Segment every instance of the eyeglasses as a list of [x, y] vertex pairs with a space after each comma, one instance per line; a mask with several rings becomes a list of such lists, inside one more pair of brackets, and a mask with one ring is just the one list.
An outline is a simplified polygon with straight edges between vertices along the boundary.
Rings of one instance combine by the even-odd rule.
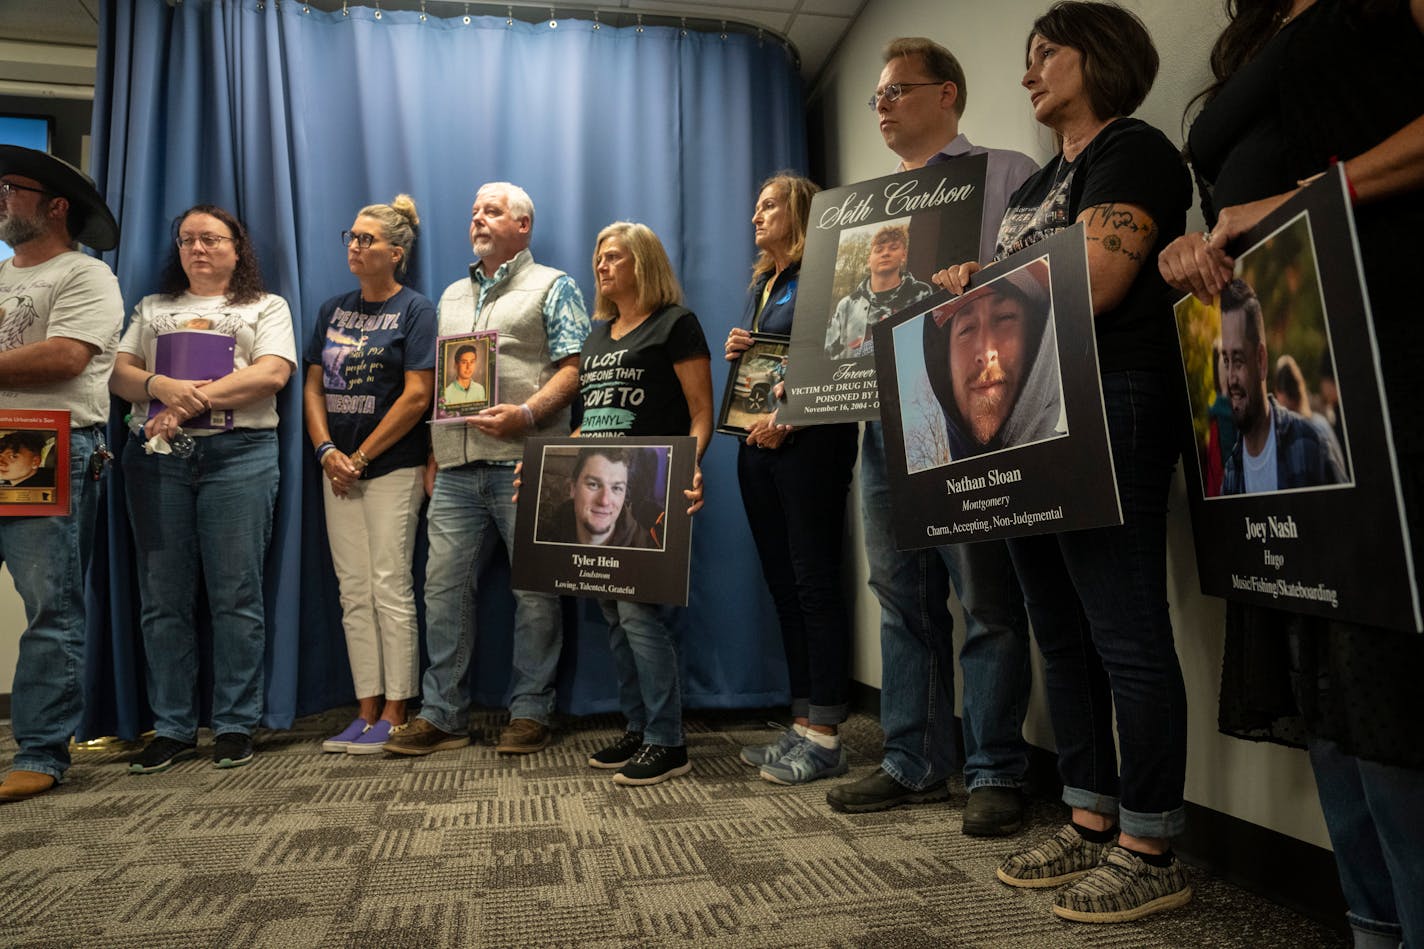
[[876, 92], [870, 97], [867, 104], [871, 111], [877, 111], [879, 102], [882, 97], [892, 103], [898, 101], [904, 94], [906, 90], [914, 87], [943, 85], [944, 81], [929, 81], [925, 82], [903, 82], [887, 84], [883, 89]]
[[200, 242], [205, 249], [211, 250], [216, 249], [223, 241], [235, 241], [232, 237], [208, 233], [194, 236], [183, 236], [176, 239], [177, 246], [182, 250], [190, 250], [194, 244]]
[[53, 193], [45, 189], [32, 187], [18, 184], [6, 181], [0, 181], [0, 195], [7, 198], [16, 191], [24, 191], [44, 195], [50, 197], [57, 197]]
[[347, 230], [343, 230], [341, 233], [342, 244], [349, 247], [352, 242], [355, 242], [361, 250], [369, 249], [379, 238], [375, 235], [368, 233], [360, 233]]

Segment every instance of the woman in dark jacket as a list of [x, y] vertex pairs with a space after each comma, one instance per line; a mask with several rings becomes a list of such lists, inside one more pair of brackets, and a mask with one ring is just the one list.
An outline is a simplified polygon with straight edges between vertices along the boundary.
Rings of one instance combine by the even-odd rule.
[[[789, 785], [844, 774], [848, 767], [837, 729], [847, 715], [852, 640], [839, 582], [846, 497], [855, 460], [857, 426], [845, 423], [795, 429], [777, 424], [774, 411], [753, 424], [738, 456], [738, 475], [747, 516], [780, 623], [791, 688], [793, 725], [769, 745], [743, 748], [740, 758], [768, 781]], [[805, 178], [782, 172], [763, 183], [752, 221], [760, 255], [755, 265], [743, 325], [730, 331], [725, 347], [726, 359], [734, 361], [752, 344], [751, 332], [790, 335], [811, 199], [819, 188]]]

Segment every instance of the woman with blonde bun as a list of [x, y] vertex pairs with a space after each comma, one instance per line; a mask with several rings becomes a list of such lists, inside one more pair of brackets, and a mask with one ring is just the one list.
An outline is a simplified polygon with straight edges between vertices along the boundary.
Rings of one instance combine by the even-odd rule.
[[380, 752], [391, 730], [405, 725], [407, 699], [418, 693], [418, 632], [411, 565], [423, 493], [423, 470], [429, 450], [428, 430], [421, 422], [430, 409], [434, 372], [435, 308], [429, 299], [401, 283], [412, 253], [419, 221], [413, 199], [402, 193], [390, 203], [362, 207], [350, 229], [342, 232], [348, 264], [360, 287], [324, 302], [303, 359], [307, 365], [304, 392], [306, 426], [322, 476], [328, 539], [340, 588], [343, 622], [360, 714], [347, 727], [323, 743], [324, 752], [367, 754]]

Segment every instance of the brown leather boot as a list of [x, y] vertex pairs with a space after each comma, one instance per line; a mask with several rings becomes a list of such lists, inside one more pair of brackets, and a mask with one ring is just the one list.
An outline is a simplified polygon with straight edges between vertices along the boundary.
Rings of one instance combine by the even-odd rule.
[[57, 780], [49, 774], [25, 770], [15, 770], [8, 773], [0, 787], [0, 803], [20, 801], [34, 797], [48, 791], [57, 784]]

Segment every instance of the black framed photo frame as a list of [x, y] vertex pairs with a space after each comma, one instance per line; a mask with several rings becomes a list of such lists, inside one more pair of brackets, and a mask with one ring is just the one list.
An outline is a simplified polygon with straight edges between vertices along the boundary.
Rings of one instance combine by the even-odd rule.
[[980, 155], [962, 157], [916, 169], [820, 192], [812, 200], [788, 355], [786, 401], [778, 412], [778, 422], [801, 425], [880, 419], [882, 398], [877, 386], [873, 326], [892, 314], [914, 306], [935, 291], [929, 277], [947, 263], [978, 259], [987, 157]]
[[752, 345], [741, 353], [730, 368], [715, 431], [745, 439], [752, 424], [771, 415], [779, 405], [774, 393], [776, 385], [784, 379], [790, 337], [777, 334], [752, 333]]
[[691, 486], [696, 466], [696, 438], [689, 436], [655, 437], [611, 437], [530, 438], [525, 445], [513, 549], [512, 586], [517, 589], [608, 599], [687, 605], [692, 524], [683, 490]]
[[1235, 279], [1209, 304], [1187, 295], [1176, 304], [1175, 313], [1189, 415], [1183, 457], [1201, 590], [1206, 594], [1282, 610], [1414, 632], [1424, 628], [1377, 346], [1343, 169], [1319, 179], [1280, 206], [1228, 249], [1235, 259]]
[[482, 331], [473, 333], [439, 336], [436, 341], [438, 378], [432, 421], [437, 423], [461, 420], [497, 403], [498, 331]]
[[882, 396], [882, 418], [896, 545], [908, 549], [1121, 524], [1122, 518], [1106, 424], [1093, 323], [1083, 226], [1079, 223], [978, 272], [970, 289], [958, 296], [942, 290], [875, 326], [875, 355]]
[[41, 410], [0, 410], [0, 516], [66, 515], [70, 513], [70, 421], [68, 412]]

